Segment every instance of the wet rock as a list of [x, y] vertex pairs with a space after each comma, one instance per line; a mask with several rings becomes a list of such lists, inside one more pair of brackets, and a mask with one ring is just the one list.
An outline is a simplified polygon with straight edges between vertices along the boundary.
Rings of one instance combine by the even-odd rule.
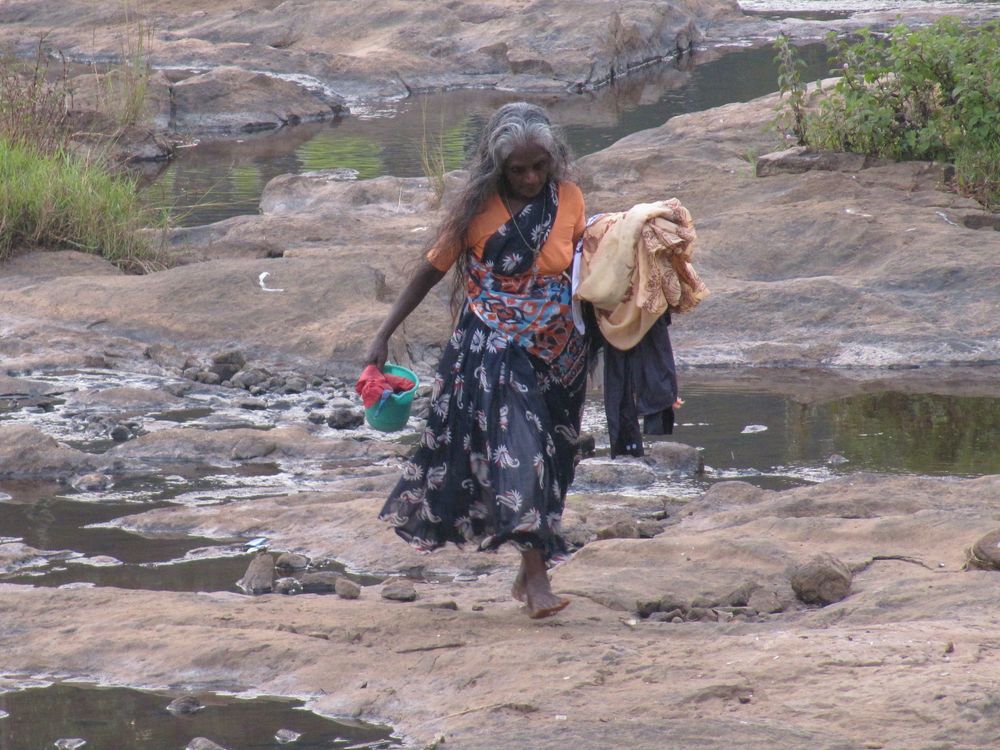
[[966, 567], [984, 570], [1000, 570], [1000, 529], [995, 529], [983, 536], [968, 550]]
[[243, 577], [237, 582], [237, 586], [245, 593], [255, 595], [270, 593], [273, 589], [275, 572], [274, 559], [271, 554], [261, 553], [254, 557]]
[[58, 750], [77, 750], [87, 744], [87, 741], [81, 738], [60, 738], [53, 743], [55, 748]]
[[147, 347], [144, 352], [144, 356], [150, 359], [161, 366], [169, 370], [176, 371], [182, 370], [187, 360], [187, 356], [176, 347], [170, 344], [156, 343]]
[[192, 695], [183, 695], [171, 701], [166, 708], [167, 711], [175, 715], [187, 715], [195, 713], [205, 708], [200, 699]]
[[337, 429], [352, 429], [360, 426], [364, 421], [364, 414], [362, 409], [353, 406], [348, 408], [340, 407], [333, 408], [330, 412], [326, 420], [328, 425], [332, 428]]
[[647, 459], [653, 462], [655, 471], [686, 476], [693, 476], [704, 472], [704, 461], [701, 453], [695, 447], [675, 442], [658, 440], [649, 442], [644, 448]]
[[265, 457], [275, 452], [277, 445], [274, 441], [263, 437], [252, 436], [241, 439], [231, 448], [230, 457], [234, 460], [250, 460]]
[[673, 593], [669, 593], [662, 595], [657, 601], [659, 611], [669, 612], [677, 610], [683, 613], [688, 611], [691, 606], [690, 601], [686, 598]]
[[849, 568], [840, 560], [829, 554], [821, 554], [809, 561], [794, 568], [789, 578], [792, 587], [797, 597], [805, 603], [826, 605], [840, 601], [848, 595], [853, 577]]
[[73, 478], [70, 482], [70, 486], [74, 489], [83, 492], [89, 492], [102, 491], [111, 487], [113, 483], [112, 478], [105, 474], [97, 472], [91, 472]]
[[280, 744], [287, 744], [295, 742], [302, 736], [301, 733], [285, 728], [283, 728], [278, 730], [275, 736], [275, 740]]
[[209, 739], [202, 737], [195, 737], [185, 748], [185, 750], [229, 750]]
[[221, 352], [214, 354], [211, 358], [211, 364], [209, 370], [219, 376], [219, 380], [230, 380], [245, 366], [246, 362], [245, 355], [239, 350], [234, 349]]
[[308, 389], [309, 385], [305, 378], [298, 376], [294, 376], [286, 379], [282, 388], [282, 392], [286, 394], [297, 394], [305, 392]]
[[834, 453], [827, 457], [826, 463], [830, 465], [842, 465], [848, 463], [849, 459], [840, 454]]
[[262, 368], [247, 368], [236, 372], [228, 378], [233, 386], [249, 390], [253, 387], [265, 382], [272, 377], [272, 373]]
[[593, 434], [585, 433], [580, 433], [577, 447], [578, 455], [582, 458], [586, 458], [593, 457], [596, 452], [596, 439]]
[[301, 554], [285, 552], [280, 554], [275, 561], [275, 567], [282, 570], [304, 570], [308, 567], [310, 560], [307, 556]]
[[54, 478], [67, 477], [93, 470], [100, 457], [63, 446], [33, 426], [25, 425], [0, 426], [0, 477], [10, 478], [17, 477], [50, 477]]
[[237, 403], [239, 407], [246, 410], [257, 411], [265, 410], [268, 407], [265, 401], [255, 398], [244, 398]]
[[295, 595], [303, 592], [303, 587], [300, 581], [293, 577], [283, 577], [275, 580], [273, 584], [273, 593], [285, 595]]
[[197, 372], [194, 380], [209, 385], [217, 385], [221, 383], [223, 379], [219, 374], [210, 370], [202, 370]]
[[612, 539], [636, 539], [641, 537], [639, 526], [636, 520], [626, 515], [618, 518], [608, 525], [597, 530], [596, 535], [597, 539], [601, 540]]
[[326, 594], [335, 592], [337, 582], [341, 577], [337, 573], [326, 571], [317, 571], [302, 574], [299, 578], [304, 593]]
[[857, 172], [865, 168], [867, 158], [864, 154], [827, 151], [815, 151], [809, 147], [797, 147], [758, 156], [755, 169], [757, 177], [764, 177], [779, 174], [798, 174], [813, 170], [845, 172]]
[[255, 73], [231, 66], [223, 66], [176, 83], [173, 88], [174, 106], [173, 127], [179, 131], [251, 132], [272, 129], [301, 122], [325, 119], [345, 110], [343, 102], [329, 95], [314, 93], [293, 82], [261, 73]]
[[133, 437], [132, 431], [124, 425], [120, 424], [116, 425], [110, 430], [109, 435], [114, 442], [125, 442]]
[[345, 577], [339, 577], [335, 582], [334, 586], [337, 594], [340, 598], [352, 600], [360, 598], [361, 592], [361, 587], [356, 583]]
[[313, 412], [307, 415], [307, 419], [310, 423], [320, 425], [326, 423], [327, 416], [320, 412]]
[[386, 584], [382, 589], [381, 594], [382, 598], [395, 601], [406, 602], [411, 602], [417, 599], [417, 593], [412, 582], [405, 579], [396, 579]]
[[656, 476], [653, 470], [645, 463], [636, 459], [626, 458], [620, 458], [615, 460], [599, 459], [586, 459], [579, 462], [576, 469], [574, 485], [588, 486], [599, 490], [613, 490], [624, 486], [637, 487], [644, 487], [653, 484], [656, 480]]

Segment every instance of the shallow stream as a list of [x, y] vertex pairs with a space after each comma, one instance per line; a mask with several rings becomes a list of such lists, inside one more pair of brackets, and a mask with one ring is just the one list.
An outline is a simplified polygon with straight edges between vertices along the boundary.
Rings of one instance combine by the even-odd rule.
[[304, 750], [378, 750], [400, 746], [387, 728], [356, 721], [334, 721], [303, 709], [303, 701], [206, 693], [195, 694], [201, 708], [193, 713], [174, 713], [166, 709], [178, 695], [71, 683], [41, 683], [35, 680], [6, 679], [0, 677], [0, 749], [5, 750], [43, 750], [56, 747], [65, 750], [180, 750], [196, 737], [206, 737], [221, 746], [241, 750], [276, 750], [283, 747]]
[[[385, 175], [422, 177], [421, 144], [441, 151], [447, 171], [462, 168], [491, 110], [504, 103], [527, 97], [520, 93], [489, 90], [465, 90], [416, 96], [375, 108], [355, 108], [355, 114], [327, 123], [302, 125], [273, 133], [205, 143], [184, 150], [147, 191], [152, 203], [172, 209], [175, 222], [188, 226], [214, 222], [237, 215], [257, 213], [261, 192], [269, 180], [281, 174], [340, 168], [355, 170], [359, 180]], [[636, 131], [660, 126], [670, 117], [734, 102], [745, 101], [776, 91], [777, 71], [773, 46], [754, 48], [701, 50], [672, 65], [666, 63], [645, 69], [592, 94], [533, 99], [550, 109], [555, 120], [563, 126], [575, 155], [591, 154]], [[822, 43], [800, 47], [804, 81], [828, 75], [828, 52]]]

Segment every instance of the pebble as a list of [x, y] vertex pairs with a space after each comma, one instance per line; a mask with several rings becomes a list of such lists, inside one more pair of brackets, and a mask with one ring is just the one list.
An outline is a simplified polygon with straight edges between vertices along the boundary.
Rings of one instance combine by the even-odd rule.
[[411, 602], [417, 599], [417, 593], [412, 582], [404, 579], [397, 579], [386, 584], [383, 588], [381, 594], [382, 597], [389, 600], [405, 602]]
[[275, 740], [281, 744], [288, 744], [297, 741], [303, 734], [290, 729], [280, 729], [275, 735]]
[[192, 695], [183, 695], [173, 700], [165, 709], [173, 715], [187, 715], [195, 713], [204, 709], [204, 706], [198, 698]]
[[335, 590], [338, 596], [343, 599], [352, 600], [360, 598], [361, 592], [361, 587], [356, 583], [345, 577], [339, 577], [335, 583]]

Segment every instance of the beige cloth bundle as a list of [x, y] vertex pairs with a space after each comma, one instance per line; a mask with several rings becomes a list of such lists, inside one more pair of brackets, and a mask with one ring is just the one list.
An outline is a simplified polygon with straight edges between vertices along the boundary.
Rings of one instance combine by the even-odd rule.
[[709, 292], [691, 264], [696, 234], [690, 214], [676, 198], [663, 201], [637, 205], [625, 212], [603, 214], [591, 223], [584, 232], [578, 287], [574, 296], [592, 303], [596, 309], [599, 327], [609, 343], [621, 350], [631, 349], [667, 309], [683, 313], [696, 306]]

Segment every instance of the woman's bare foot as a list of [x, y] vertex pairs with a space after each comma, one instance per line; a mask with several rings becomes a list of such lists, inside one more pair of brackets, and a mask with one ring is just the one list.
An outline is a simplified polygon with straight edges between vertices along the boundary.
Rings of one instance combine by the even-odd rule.
[[569, 605], [571, 600], [558, 597], [552, 591], [544, 562], [539, 551], [531, 550], [522, 553], [522, 565], [515, 583], [516, 588], [519, 579], [523, 580], [523, 591], [529, 615], [533, 619], [541, 619], [555, 614]]
[[512, 585], [511, 595], [515, 600], [523, 603], [527, 601], [526, 588], [526, 581], [525, 564], [522, 556], [522, 560], [518, 572]]

